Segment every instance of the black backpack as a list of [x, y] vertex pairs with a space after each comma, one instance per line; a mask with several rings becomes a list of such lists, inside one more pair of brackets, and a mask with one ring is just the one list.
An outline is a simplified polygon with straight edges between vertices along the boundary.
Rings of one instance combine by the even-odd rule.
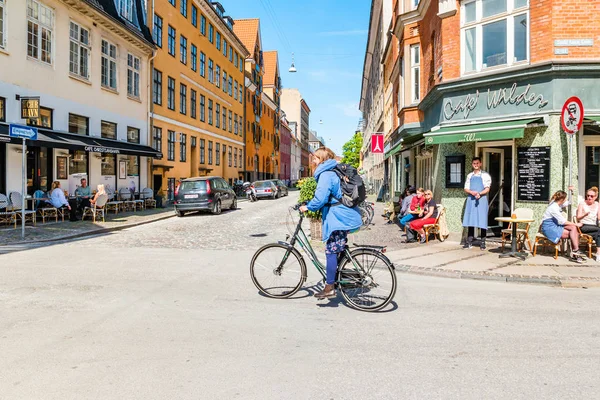
[[350, 165], [339, 163], [332, 171], [336, 173], [340, 179], [340, 184], [342, 192], [342, 198], [333, 197], [339, 202], [333, 206], [341, 204], [351, 208], [363, 203], [366, 198], [366, 191], [364, 183], [356, 168]]

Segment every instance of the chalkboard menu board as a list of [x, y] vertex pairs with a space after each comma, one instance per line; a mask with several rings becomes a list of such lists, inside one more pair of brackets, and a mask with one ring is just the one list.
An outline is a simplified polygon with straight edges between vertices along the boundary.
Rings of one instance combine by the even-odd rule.
[[518, 173], [517, 180], [518, 184], [517, 197], [518, 201], [539, 201], [548, 202], [550, 195], [550, 147], [519, 147], [517, 150], [517, 165]]

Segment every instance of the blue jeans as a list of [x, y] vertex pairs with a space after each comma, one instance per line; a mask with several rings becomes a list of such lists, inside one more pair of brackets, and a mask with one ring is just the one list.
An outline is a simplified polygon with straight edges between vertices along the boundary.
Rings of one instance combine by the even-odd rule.
[[411, 221], [416, 218], [415, 217], [414, 214], [409, 214], [411, 213], [407, 214], [403, 217], [402, 218], [399, 223], [401, 228], [404, 229], [405, 226]]

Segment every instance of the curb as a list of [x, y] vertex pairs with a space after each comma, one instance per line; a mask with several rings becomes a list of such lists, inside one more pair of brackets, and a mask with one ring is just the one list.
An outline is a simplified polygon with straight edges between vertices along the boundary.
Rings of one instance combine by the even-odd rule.
[[431, 268], [418, 267], [401, 264], [394, 264], [397, 272], [418, 275], [446, 278], [461, 279], [481, 280], [512, 283], [518, 283], [569, 288], [592, 288], [600, 287], [600, 279], [592, 278], [561, 278], [546, 276], [538, 276], [540, 277], [521, 275], [505, 275], [485, 273], [477, 273], [454, 270], [443, 270]]
[[[58, 242], [66, 240], [81, 238], [82, 237], [93, 236], [134, 227], [156, 222], [175, 217], [174, 213], [170, 215], [165, 215], [161, 217], [154, 219], [133, 223], [123, 225], [109, 228], [103, 228], [96, 230], [69, 235], [56, 238], [31, 241], [24, 241], [11, 243], [6, 245], [7, 247], [10, 246], [37, 243], [47, 243]], [[5, 247], [5, 246], [0, 246], [0, 248]]]

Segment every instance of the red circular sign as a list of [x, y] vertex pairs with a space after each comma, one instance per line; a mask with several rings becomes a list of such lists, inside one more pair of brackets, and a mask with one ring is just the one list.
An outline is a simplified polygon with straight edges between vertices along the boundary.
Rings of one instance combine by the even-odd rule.
[[567, 99], [562, 109], [561, 116], [561, 124], [564, 131], [568, 134], [572, 135], [576, 133], [580, 130], [583, 123], [584, 111], [583, 105], [581, 101], [578, 97], [574, 96]]

